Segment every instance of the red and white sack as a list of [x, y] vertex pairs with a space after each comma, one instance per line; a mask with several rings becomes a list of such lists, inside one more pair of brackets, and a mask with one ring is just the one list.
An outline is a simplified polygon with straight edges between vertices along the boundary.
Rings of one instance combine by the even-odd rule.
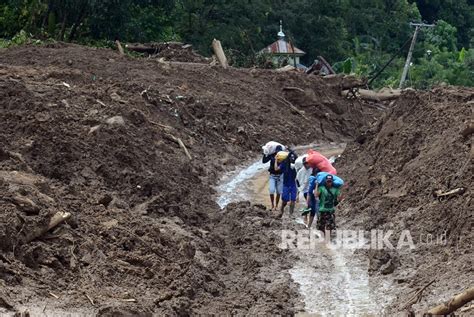
[[337, 172], [330, 162], [325, 156], [318, 152], [313, 150], [309, 150], [308, 153], [308, 157], [306, 158], [306, 162], [308, 163], [310, 167], [319, 169], [322, 172], [326, 172], [336, 176]]

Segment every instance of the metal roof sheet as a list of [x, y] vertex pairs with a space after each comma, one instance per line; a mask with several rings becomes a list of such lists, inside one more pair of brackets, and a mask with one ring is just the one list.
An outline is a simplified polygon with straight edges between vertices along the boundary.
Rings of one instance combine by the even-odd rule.
[[290, 43], [289, 43], [282, 39], [279, 39], [262, 50], [261, 52], [265, 53], [276, 54], [288, 54], [305, 55], [306, 53], [300, 49], [293, 45], [293, 49]]

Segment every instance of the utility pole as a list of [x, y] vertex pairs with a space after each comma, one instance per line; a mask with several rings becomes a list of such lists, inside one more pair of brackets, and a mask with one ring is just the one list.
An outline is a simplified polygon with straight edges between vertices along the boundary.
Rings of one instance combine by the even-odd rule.
[[402, 89], [408, 73], [413, 52], [416, 43], [417, 37], [419, 32], [422, 27], [432, 27], [436, 26], [432, 24], [416, 23], [410, 23], [411, 26], [415, 26], [415, 30], [411, 43], [402, 75], [399, 86], [400, 89]]

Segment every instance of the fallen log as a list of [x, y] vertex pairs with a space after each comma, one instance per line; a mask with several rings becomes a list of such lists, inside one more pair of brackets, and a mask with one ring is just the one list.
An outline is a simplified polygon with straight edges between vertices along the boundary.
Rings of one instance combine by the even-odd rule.
[[450, 196], [455, 195], [459, 195], [464, 194], [466, 190], [464, 187], [460, 187], [446, 192], [444, 192], [441, 190], [437, 190], [433, 192], [434, 197], [436, 198]]
[[180, 66], [193, 67], [197, 66], [198, 67], [206, 67], [211, 66], [211, 64], [205, 63], [187, 62], [168, 61], [164, 58], [162, 57], [157, 60], [158, 63], [163, 64], [169, 65], [171, 66], [175, 65]]
[[290, 65], [286, 65], [286, 66], [279, 68], [274, 71], [279, 72], [285, 72], [297, 70], [296, 69], [295, 67]]
[[[356, 92], [356, 96], [362, 99], [374, 101], [384, 101], [388, 100], [397, 99], [401, 94], [401, 90], [394, 90], [377, 92], [369, 90], [363, 89], [358, 89]], [[341, 96], [346, 97], [350, 96], [351, 94], [351, 90], [342, 90], [341, 92]]]
[[302, 89], [297, 87], [283, 87], [282, 90], [285, 91], [298, 91], [303, 93], [306, 92]]
[[57, 212], [50, 220], [48, 226], [46, 227], [36, 228], [36, 230], [32, 230], [26, 237], [24, 240], [24, 243], [28, 243], [40, 237], [50, 230], [67, 220], [71, 217], [71, 213], [67, 212]]
[[192, 45], [188, 44], [185, 44], [181, 42], [154, 42], [150, 43], [131, 43], [126, 45], [125, 47], [130, 50], [140, 53], [147, 53], [153, 55], [158, 53], [168, 48], [180, 50], [181, 49], [188, 50], [192, 48]]
[[219, 62], [224, 69], [228, 68], [228, 62], [224, 52], [220, 41], [215, 39], [213, 39], [212, 43], [212, 47], [215, 54]]
[[455, 311], [466, 304], [473, 300], [474, 300], [474, 287], [471, 287], [462, 293], [458, 294], [448, 301], [431, 309], [424, 314], [424, 316], [443, 315], [447, 315]]
[[160, 52], [160, 48], [151, 46], [142, 45], [136, 44], [138, 45], [131, 44], [127, 44], [126, 47], [129, 50], [134, 51], [138, 53], [147, 53], [151, 55], [156, 54], [159, 52]]

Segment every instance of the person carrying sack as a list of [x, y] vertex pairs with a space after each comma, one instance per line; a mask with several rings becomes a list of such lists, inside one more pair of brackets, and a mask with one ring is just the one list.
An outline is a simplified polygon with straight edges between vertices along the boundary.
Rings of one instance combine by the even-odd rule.
[[321, 216], [318, 219], [318, 227], [320, 230], [326, 227], [325, 221], [330, 218], [333, 226], [335, 227], [335, 207], [342, 201], [342, 197], [340, 193], [340, 189], [333, 187], [333, 175], [328, 174], [325, 179], [325, 185], [317, 187], [317, 195], [319, 199], [319, 212]]
[[282, 171], [275, 171], [276, 154], [284, 148], [281, 146], [277, 146], [274, 153], [270, 154], [263, 154], [262, 163], [264, 164], [270, 162], [270, 165], [268, 169], [269, 174], [269, 193], [271, 204], [271, 211], [274, 211], [278, 209], [280, 199], [283, 189], [283, 178]]
[[[318, 190], [318, 184], [316, 175], [319, 173], [319, 169], [313, 168], [311, 175], [308, 182], [309, 184], [307, 199], [307, 208], [302, 210], [302, 214], [304, 217], [304, 222], [308, 229], [310, 228], [319, 209]], [[308, 213], [310, 214], [308, 219]]]
[[283, 180], [282, 203], [279, 218], [283, 217], [284, 210], [288, 202], [290, 206], [289, 211], [291, 217], [293, 215], [296, 202], [297, 195], [296, 176], [296, 171], [294, 167], [294, 163], [297, 158], [297, 154], [290, 150], [285, 158], [280, 163], [277, 158], [274, 167], [276, 171], [281, 171], [283, 174]]

